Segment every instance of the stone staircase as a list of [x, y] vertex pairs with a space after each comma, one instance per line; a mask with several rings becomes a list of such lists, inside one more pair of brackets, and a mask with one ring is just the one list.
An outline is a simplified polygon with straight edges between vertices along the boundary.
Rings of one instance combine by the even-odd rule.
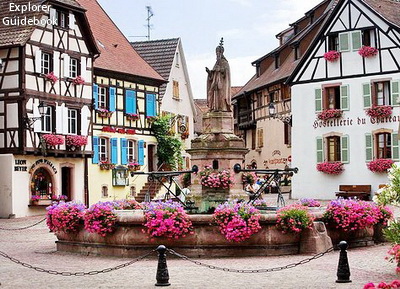
[[149, 181], [145, 183], [145, 184], [137, 195], [136, 194], [135, 200], [139, 202], [143, 202], [148, 191], [150, 194], [150, 199], [153, 200], [156, 195], [159, 191], [162, 186], [160, 182], [154, 181], [149, 182]]

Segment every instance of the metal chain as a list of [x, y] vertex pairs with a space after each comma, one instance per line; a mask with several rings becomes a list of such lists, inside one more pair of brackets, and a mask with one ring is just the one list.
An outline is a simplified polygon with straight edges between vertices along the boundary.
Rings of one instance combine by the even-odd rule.
[[22, 262], [12, 257], [1, 251], [0, 252], [0, 256], [1, 256], [15, 263], [23, 266], [27, 268], [32, 269], [36, 271], [50, 274], [54, 275], [69, 276], [79, 276], [94, 275], [102, 273], [106, 273], [124, 268], [145, 258], [156, 251], [157, 250], [153, 250], [148, 253], [139, 257], [138, 257], [133, 260], [119, 265], [114, 267], [108, 268], [101, 270], [97, 270], [86, 272], [59, 272], [55, 270], [51, 270], [45, 269], [31, 265], [27, 263]]
[[182, 255], [171, 249], [167, 249], [167, 251], [185, 260], [193, 263], [200, 266], [206, 267], [210, 269], [221, 270], [221, 271], [239, 273], [265, 273], [278, 271], [295, 267], [309, 262], [313, 260], [317, 259], [334, 250], [334, 247], [332, 247], [323, 252], [315, 255], [315, 256], [305, 259], [302, 260], [296, 263], [292, 263], [287, 265], [273, 268], [263, 269], [233, 269], [215, 266], [206, 264], [198, 261], [192, 260], [186, 256]]
[[24, 230], [35, 226], [45, 221], [47, 219], [45, 218], [35, 223], [34, 224], [19, 228], [6, 228], [0, 227], [0, 230], [13, 231]]

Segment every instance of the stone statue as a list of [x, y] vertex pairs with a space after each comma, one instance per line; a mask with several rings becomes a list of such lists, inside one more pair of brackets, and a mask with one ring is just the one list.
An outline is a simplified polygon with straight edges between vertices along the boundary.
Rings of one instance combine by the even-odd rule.
[[210, 111], [231, 111], [231, 90], [230, 71], [229, 64], [223, 54], [224, 52], [223, 43], [223, 39], [222, 37], [220, 43], [216, 50], [216, 55], [217, 59], [215, 64], [211, 72], [206, 66], [206, 70], [208, 74], [207, 83], [207, 104]]

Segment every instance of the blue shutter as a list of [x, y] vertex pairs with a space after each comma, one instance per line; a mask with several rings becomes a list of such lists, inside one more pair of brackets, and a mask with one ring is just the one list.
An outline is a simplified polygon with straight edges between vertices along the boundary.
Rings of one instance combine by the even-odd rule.
[[147, 94], [146, 97], [146, 116], [156, 116], [156, 103], [155, 94]]
[[116, 88], [114, 87], [110, 87], [109, 90], [109, 111], [110, 111], [114, 112], [116, 109]]
[[112, 138], [110, 139], [111, 147], [111, 162], [112, 164], [116, 164], [117, 162], [118, 143], [117, 138]]
[[126, 165], [128, 162], [128, 154], [127, 156], [128, 150], [127, 143], [127, 139], [122, 138], [121, 141], [121, 163], [122, 165]]
[[139, 165], [144, 165], [144, 142], [143, 140], [139, 140], [138, 143], [138, 161]]
[[99, 137], [95, 136], [93, 136], [92, 139], [93, 150], [93, 154], [92, 163], [97, 164], [99, 161]]
[[97, 84], [93, 84], [93, 92], [94, 108], [97, 109], [98, 109], [98, 86]]
[[132, 90], [126, 90], [126, 105], [125, 112], [128, 113], [136, 113], [137, 109], [136, 108], [136, 92]]

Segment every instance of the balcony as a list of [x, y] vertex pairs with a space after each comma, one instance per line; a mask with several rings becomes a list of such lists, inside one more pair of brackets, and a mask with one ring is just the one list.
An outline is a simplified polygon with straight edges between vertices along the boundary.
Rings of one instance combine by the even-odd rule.
[[254, 128], [256, 127], [256, 123], [254, 118], [253, 115], [253, 111], [250, 109], [246, 110], [243, 110], [239, 112], [238, 121], [238, 125], [239, 129], [245, 129]]

